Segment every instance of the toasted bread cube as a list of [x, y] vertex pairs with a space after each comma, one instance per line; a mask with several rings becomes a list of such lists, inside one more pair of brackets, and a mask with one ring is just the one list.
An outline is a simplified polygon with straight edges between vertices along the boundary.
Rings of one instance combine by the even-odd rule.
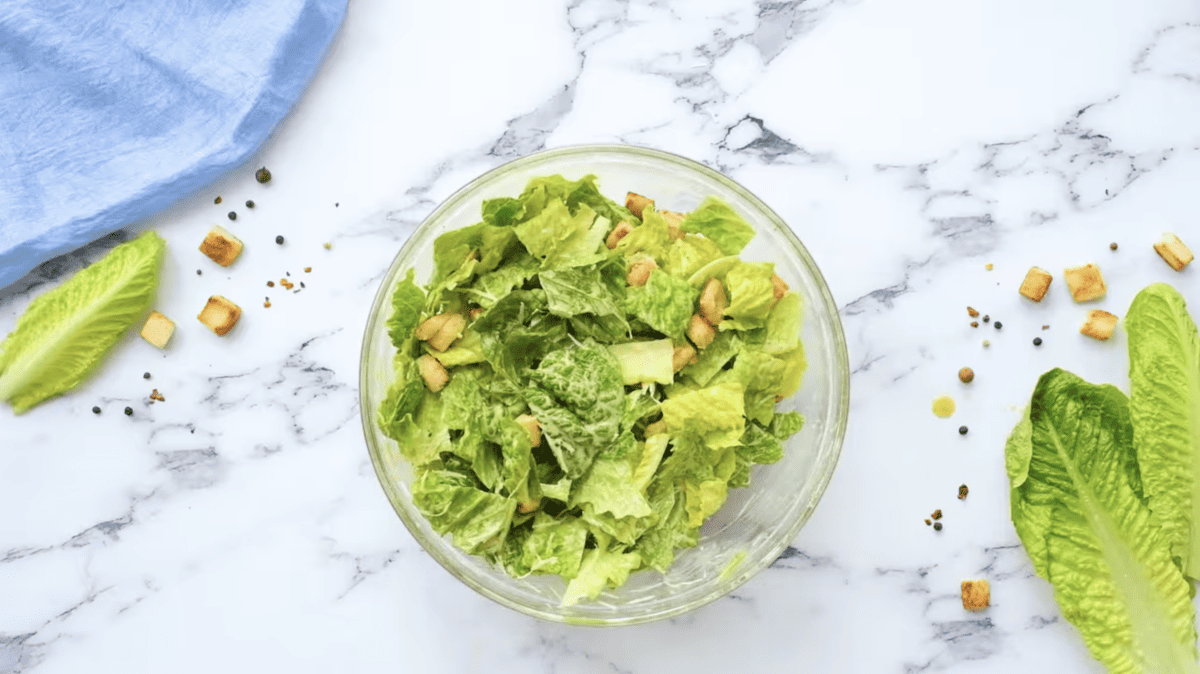
[[1080, 330], [1082, 334], [1092, 337], [1098, 340], [1108, 340], [1112, 335], [1118, 320], [1117, 316], [1106, 311], [1100, 310], [1092, 310], [1088, 315], [1087, 320]]
[[1099, 268], [1095, 263], [1065, 269], [1064, 277], [1073, 297], [1076, 302], [1084, 302], [1102, 298], [1106, 293], [1106, 287]]
[[217, 295], [210, 297], [206, 305], [197, 317], [200, 321], [210, 328], [215, 334], [222, 336], [228, 333], [237, 323], [241, 314], [240, 307], [225, 297]]
[[175, 324], [168, 318], [164, 315], [158, 312], [152, 312], [148, 318], [140, 334], [147, 341], [161, 350], [166, 347], [175, 329]]
[[1030, 268], [1019, 289], [1020, 294], [1035, 302], [1040, 302], [1045, 296], [1052, 280], [1052, 275], [1045, 270], [1035, 266]]
[[990, 604], [990, 589], [988, 581], [984, 578], [979, 580], [966, 580], [961, 582], [961, 592], [963, 608], [970, 611], [981, 611], [987, 609]]
[[654, 200], [632, 192], [628, 192], [626, 197], [625, 206], [633, 215], [639, 219], [643, 217], [643, 211], [646, 206], [654, 206]]
[[627, 282], [629, 286], [644, 286], [648, 280], [651, 274], [657, 267], [656, 261], [652, 258], [647, 257], [639, 259], [632, 264], [627, 275]]
[[771, 281], [773, 288], [773, 295], [775, 302], [783, 298], [790, 289], [789, 285], [777, 274], [772, 274]]
[[692, 314], [688, 327], [686, 331], [687, 336], [698, 349], [702, 350], [711, 344], [714, 340], [716, 336], [716, 331], [711, 324], [698, 314]]
[[682, 239], [685, 235], [681, 227], [681, 225], [685, 217], [684, 215], [676, 212], [663, 210], [661, 214], [667, 224], [669, 237], [671, 241]]
[[1156, 251], [1174, 270], [1181, 271], [1193, 260], [1194, 256], [1190, 250], [1174, 233], [1164, 233], [1154, 245]]
[[447, 313], [432, 316], [421, 322], [414, 331], [414, 336], [417, 340], [426, 341], [437, 335], [442, 329], [450, 318], [451, 314]]
[[697, 350], [689, 344], [674, 346], [672, 357], [672, 367], [675, 372], [679, 372], [684, 366], [697, 361], [698, 357]]
[[620, 241], [622, 239], [630, 233], [633, 229], [632, 225], [627, 221], [623, 221], [618, 223], [610, 233], [606, 240], [606, 246], [610, 249], [615, 249]]
[[701, 316], [713, 326], [718, 326], [723, 319], [724, 312], [728, 307], [728, 300], [722, 282], [714, 277], [707, 280], [699, 299], [699, 307]]
[[536, 417], [529, 415], [521, 415], [516, 418], [516, 422], [525, 428], [529, 433], [532, 447], [538, 447], [541, 443], [541, 435], [540, 424]]
[[235, 236], [220, 226], [214, 226], [209, 232], [199, 247], [200, 251], [218, 264], [227, 267], [233, 263], [239, 255], [243, 248], [243, 243]]
[[424, 354], [417, 359], [418, 369], [429, 390], [435, 393], [439, 392], [448, 382], [450, 377], [448, 372], [444, 366], [432, 356], [428, 354]]
[[461, 336], [467, 322], [465, 316], [460, 313], [447, 313], [434, 316], [421, 323], [414, 332], [414, 336], [418, 339], [427, 342], [431, 348], [439, 352], [445, 351], [453, 342]]

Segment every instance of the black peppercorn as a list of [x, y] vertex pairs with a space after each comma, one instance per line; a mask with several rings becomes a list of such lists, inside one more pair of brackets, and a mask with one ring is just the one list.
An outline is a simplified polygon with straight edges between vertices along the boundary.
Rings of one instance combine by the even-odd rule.
[[202, 271], [199, 269], [197, 269], [196, 272], [197, 276], [202, 275]]
[[1002, 328], [1002, 322], [998, 321], [994, 323], [994, 327], [998, 330]]
[[255, 176], [256, 180], [260, 183], [268, 183], [271, 179], [271, 173], [266, 167], [262, 167], [255, 172]]
[[101, 413], [101, 409], [99, 406], [95, 406], [92, 408], [92, 412], [97, 415]]
[[983, 322], [986, 323], [990, 322], [990, 316], [988, 315], [984, 315], [983, 318]]
[[247, 208], [251, 208], [251, 209], [255, 207], [255, 202], [252, 200], [248, 200], [244, 203]]
[[237, 215], [235, 211], [230, 211], [228, 214], [228, 218], [232, 221], [237, 219]]
[[940, 522], [936, 522], [933, 524], [933, 528], [938, 531], [940, 531], [943, 527], [942, 523]]
[[1043, 340], [1039, 337], [1037, 337], [1033, 339], [1033, 343], [1036, 347], [1041, 345]]
[[124, 408], [124, 412], [126, 416], [132, 416], [133, 412], [132, 408], [128, 406]]
[[149, 379], [151, 378], [151, 374], [149, 372], [145, 372], [143, 375], [143, 378], [148, 380]]
[[284, 242], [284, 237], [281, 235], [277, 235], [275, 239], [275, 242], [281, 246]]
[[964, 425], [959, 427], [958, 432], [962, 435], [966, 435], [968, 432], [968, 427]]

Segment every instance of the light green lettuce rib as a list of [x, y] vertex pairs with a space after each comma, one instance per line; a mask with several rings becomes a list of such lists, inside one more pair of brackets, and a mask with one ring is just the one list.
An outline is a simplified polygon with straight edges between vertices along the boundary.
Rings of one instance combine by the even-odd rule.
[[19, 319], [16, 327], [0, 346], [0, 399], [11, 403], [15, 412], [19, 414], [44, 401], [74, 388], [91, 372], [131, 326], [145, 316], [155, 299], [159, 270], [165, 251], [165, 242], [154, 232], [146, 232], [133, 241], [118, 246], [96, 263], [82, 270], [69, 280], [34, 300]]
[[1172, 551], [1186, 575], [1194, 579], [1200, 578], [1200, 338], [1195, 324], [1187, 313], [1184, 298], [1169, 285], [1154, 284], [1141, 291], [1133, 301], [1126, 318], [1130, 357], [1131, 417], [1139, 464], [1151, 510], [1162, 526]]
[[1143, 501], [1133, 447], [1128, 405], [1124, 394], [1113, 386], [1094, 386], [1058, 368], [1043, 375], [1033, 395], [1028, 418], [1017, 425], [1006, 449], [1012, 483], [1012, 514], [1018, 533], [1033, 559], [1037, 573], [1051, 582], [1062, 613], [1079, 631], [1092, 654], [1115, 674], [1162, 674], [1197, 673], [1195, 615], [1188, 584], [1172, 560], [1161, 529]]

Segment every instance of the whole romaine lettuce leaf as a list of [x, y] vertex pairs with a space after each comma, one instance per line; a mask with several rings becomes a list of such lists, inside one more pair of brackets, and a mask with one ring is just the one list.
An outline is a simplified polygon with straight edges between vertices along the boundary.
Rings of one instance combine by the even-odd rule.
[[1162, 525], [1173, 555], [1178, 558], [1185, 574], [1194, 579], [1200, 578], [1200, 337], [1182, 296], [1171, 286], [1159, 283], [1145, 288], [1135, 297], [1125, 319], [1129, 353], [1131, 394], [1130, 405], [1135, 444], [1143, 482], [1151, 510]]
[[1038, 574], [1051, 582], [1064, 616], [1076, 626], [1094, 657], [1116, 674], [1198, 672], [1194, 608], [1187, 583], [1173, 562], [1164, 533], [1145, 504], [1133, 446], [1133, 433], [1126, 396], [1113, 386], [1095, 386], [1062, 369], [1055, 369], [1040, 377], [1027, 413], [1009, 438], [1005, 452], [1011, 483], [1012, 520]]
[[82, 382], [135, 323], [146, 316], [156, 296], [160, 269], [166, 246], [162, 238], [149, 230], [132, 241], [117, 246], [98, 262], [82, 270], [58, 287], [36, 298], [20, 317], [15, 328], [0, 345], [0, 399], [11, 403], [15, 413], [20, 414], [48, 399], [66, 392]]

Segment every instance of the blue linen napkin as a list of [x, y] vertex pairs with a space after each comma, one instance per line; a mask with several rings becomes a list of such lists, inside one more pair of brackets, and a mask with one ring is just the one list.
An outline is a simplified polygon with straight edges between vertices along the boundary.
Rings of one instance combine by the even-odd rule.
[[245, 161], [261, 145], [307, 87], [344, 17], [348, 0], [3, 0], [0, 4], [0, 290], [40, 264], [149, 215], [208, 184]]

